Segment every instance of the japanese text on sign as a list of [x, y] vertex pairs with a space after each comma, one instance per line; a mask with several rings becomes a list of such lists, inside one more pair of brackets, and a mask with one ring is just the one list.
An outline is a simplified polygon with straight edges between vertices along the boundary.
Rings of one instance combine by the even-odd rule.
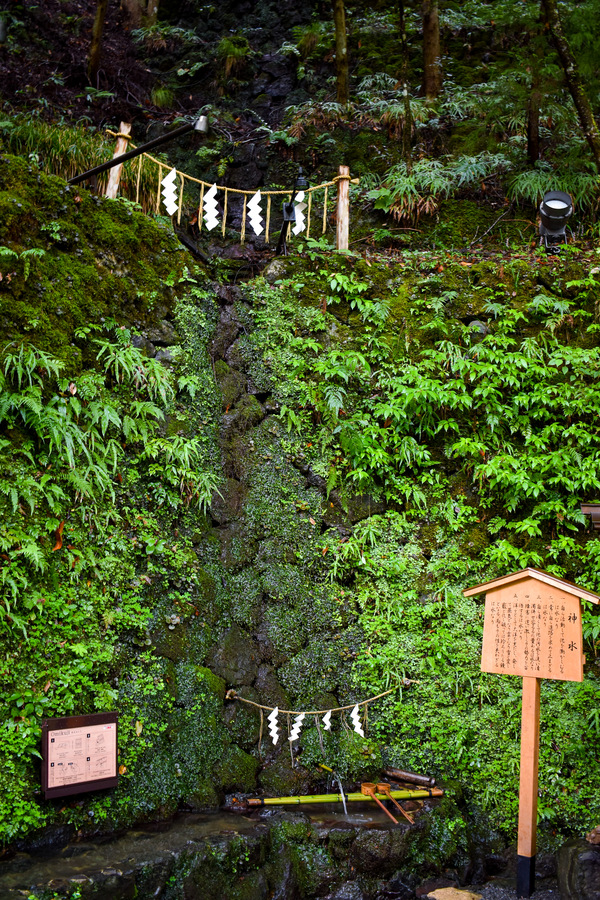
[[546, 585], [531, 584], [510, 586], [489, 593], [486, 598], [482, 660], [482, 671], [550, 679], [581, 681], [583, 677], [582, 636], [580, 603], [578, 598]]

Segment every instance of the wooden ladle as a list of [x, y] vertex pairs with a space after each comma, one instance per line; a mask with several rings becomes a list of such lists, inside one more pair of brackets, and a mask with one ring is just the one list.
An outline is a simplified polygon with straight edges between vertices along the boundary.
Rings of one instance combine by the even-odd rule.
[[377, 792], [385, 794], [387, 797], [402, 814], [407, 819], [410, 824], [414, 824], [414, 818], [407, 812], [400, 805], [391, 795], [391, 787], [389, 783], [377, 783], [376, 788]]
[[396, 824], [399, 824], [397, 820], [386, 808], [377, 797], [376, 794], [377, 786], [373, 783], [361, 783], [361, 793], [364, 795], [369, 797], [375, 801], [392, 821]]

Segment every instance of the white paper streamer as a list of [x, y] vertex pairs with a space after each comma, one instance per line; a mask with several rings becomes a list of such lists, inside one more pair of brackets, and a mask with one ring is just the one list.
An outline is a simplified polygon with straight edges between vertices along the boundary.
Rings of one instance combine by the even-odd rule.
[[217, 188], [216, 184], [213, 184], [211, 188], [204, 194], [204, 199], [203, 203], [204, 207], [204, 220], [207, 230], [213, 230], [218, 224], [218, 211], [216, 198]]
[[323, 716], [322, 723], [325, 730], [330, 731], [331, 727], [331, 711], [329, 711]]
[[279, 711], [276, 706], [267, 718], [269, 723], [269, 729], [270, 735], [272, 739], [273, 744], [276, 745], [278, 741], [279, 737], [279, 729], [277, 725], [277, 719]]
[[355, 732], [361, 736], [361, 737], [365, 737], [364, 731], [360, 722], [360, 718], [359, 707], [357, 703], [353, 709], [350, 715], [354, 728]]
[[305, 717], [305, 713], [300, 713], [295, 719], [292, 725], [289, 736], [289, 741], [292, 742], [298, 739], [299, 737], [303, 721]]
[[260, 207], [261, 199], [261, 193], [259, 189], [247, 203], [247, 212], [250, 223], [256, 235], [260, 235], [264, 229], [262, 222], [262, 215]]
[[304, 231], [306, 226], [304, 212], [307, 205], [304, 201], [305, 194], [302, 190], [296, 195], [295, 204], [296, 221], [293, 229], [293, 234], [296, 235], [300, 234]]
[[163, 201], [166, 209], [169, 216], [171, 216], [178, 210], [177, 193], [174, 183], [177, 175], [177, 171], [174, 167], [162, 180], [161, 183], [163, 187], [162, 191]]

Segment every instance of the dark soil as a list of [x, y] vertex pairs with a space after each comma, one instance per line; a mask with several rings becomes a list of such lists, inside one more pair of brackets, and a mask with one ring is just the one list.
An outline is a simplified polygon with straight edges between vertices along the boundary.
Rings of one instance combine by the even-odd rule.
[[[95, 125], [152, 113], [148, 99], [152, 78], [146, 67], [136, 57], [136, 48], [118, 3], [109, 3], [102, 44], [101, 64], [96, 85], [90, 85], [87, 75], [87, 62], [96, 7], [96, 0], [46, 0], [42, 3], [31, 0], [23, 0], [19, 4], [6, 0], [0, 0], [0, 15], [4, 14], [7, 26], [7, 42], [0, 46], [0, 96], [2, 100], [18, 107], [39, 111], [53, 118], [64, 116], [70, 120], [86, 117]], [[113, 97], [88, 98], [89, 87], [113, 94]]]

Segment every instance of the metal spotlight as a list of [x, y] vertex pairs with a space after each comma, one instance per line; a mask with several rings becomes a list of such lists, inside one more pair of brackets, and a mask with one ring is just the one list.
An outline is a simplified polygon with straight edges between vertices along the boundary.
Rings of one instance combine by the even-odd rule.
[[573, 211], [573, 204], [570, 195], [561, 191], [549, 191], [544, 196], [539, 206], [540, 220], [540, 244], [543, 244], [546, 250], [556, 251], [560, 249], [560, 245], [567, 242], [566, 235], [566, 224]]

